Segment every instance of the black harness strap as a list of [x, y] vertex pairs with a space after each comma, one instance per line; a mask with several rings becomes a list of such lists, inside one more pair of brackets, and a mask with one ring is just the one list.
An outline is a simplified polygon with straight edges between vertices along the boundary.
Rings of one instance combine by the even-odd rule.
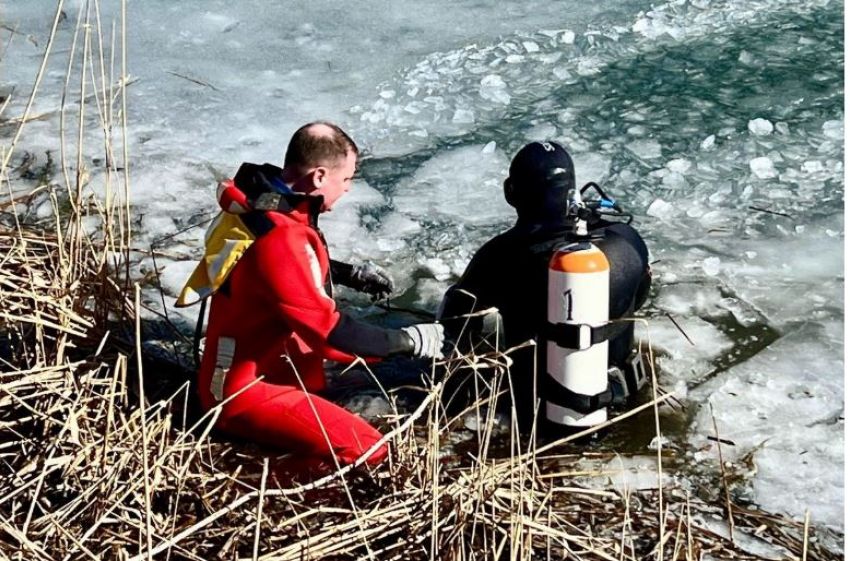
[[274, 221], [266, 215], [265, 211], [254, 210], [239, 216], [241, 220], [254, 236], [256, 241], [258, 240], [270, 232], [275, 226]]
[[613, 397], [610, 387], [600, 394], [592, 395], [586, 395], [577, 393], [565, 387], [548, 374], [544, 378], [541, 390], [544, 394], [547, 401], [583, 414], [591, 413], [612, 403]]
[[596, 344], [613, 339], [625, 331], [629, 325], [629, 321], [612, 321], [599, 326], [592, 326], [588, 324], [580, 323], [572, 324], [547, 322], [544, 329], [544, 337], [563, 348], [579, 350], [585, 350]]
[[193, 344], [193, 357], [195, 362], [196, 368], [200, 368], [201, 359], [200, 352], [200, 344], [203, 334], [203, 326], [206, 307], [206, 297], [200, 301], [200, 309], [194, 335]]

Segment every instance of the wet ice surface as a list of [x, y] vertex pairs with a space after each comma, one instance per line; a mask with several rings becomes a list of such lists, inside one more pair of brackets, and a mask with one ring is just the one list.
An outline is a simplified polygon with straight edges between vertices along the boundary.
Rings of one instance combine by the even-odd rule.
[[[808, 508], [815, 519], [840, 520], [843, 515], [843, 504], [835, 499], [843, 495], [843, 379], [833, 374], [842, 370], [841, 356], [834, 351], [842, 345], [841, 330], [830, 333], [828, 327], [805, 324], [794, 328], [755, 357], [720, 374], [691, 393], [691, 398], [711, 405], [699, 409], [690, 440], [698, 448], [709, 441], [706, 436], [715, 436], [712, 411], [721, 437], [735, 444], [723, 447], [723, 460], [734, 461], [756, 450], [752, 458], [758, 469], [752, 488], [754, 500], [769, 509], [783, 510], [801, 519]], [[717, 460], [714, 446], [696, 453], [696, 460]], [[834, 469], [822, 469], [831, 464]]]
[[445, 220], [466, 225], [487, 224], [497, 222], [510, 214], [511, 209], [502, 196], [502, 182], [509, 164], [509, 158], [491, 142], [484, 146], [469, 146], [445, 152], [431, 159], [414, 172], [411, 178], [397, 186], [391, 197], [396, 211], [408, 217], [417, 218], [425, 217], [430, 220]]
[[[402, 6], [367, 3], [344, 10], [319, 3], [282, 15], [274, 3], [254, 2], [138, 3], [131, 5], [130, 73], [141, 79], [129, 88], [133, 204], [139, 250], [212, 215], [215, 179], [234, 173], [241, 160], [280, 163], [284, 142], [299, 124], [319, 117], [340, 121], [366, 152], [355, 190], [321, 221], [337, 260], [372, 260], [392, 269], [402, 304], [431, 310], [480, 244], [510, 224], [511, 212], [502, 199], [500, 186], [512, 154], [527, 141], [548, 138], [562, 141], [574, 154], [579, 182], [596, 181], [633, 213], [656, 261], [654, 294], [645, 312], [663, 386], [685, 399], [695, 418], [686, 433], [670, 435], [673, 444], [693, 455], [692, 477], [717, 478], [710, 403], [729, 461], [751, 461], [756, 468], [740, 498], [798, 518], [810, 508], [814, 523], [843, 529], [843, 162], [842, 7], [838, 1], [674, 1], [650, 7], [648, 2], [621, 2], [600, 13], [583, 5], [569, 11], [534, 1], [534, 11], [509, 3], [497, 13], [473, 3], [439, 2]], [[6, 18], [37, 39], [16, 36], [2, 63], [3, 87], [28, 91], [51, 17], [49, 2], [5, 2]], [[197, 227], [159, 244], [156, 264], [140, 250], [137, 271], [155, 276], [168, 298], [175, 297], [200, 252], [201, 232]], [[77, 2], [60, 30], [59, 54], [45, 79], [35, 114], [58, 109]], [[44, 150], [57, 150], [57, 118], [31, 122], [20, 148], [43, 158]], [[366, 299], [342, 290], [354, 313], [390, 324], [411, 318], [377, 315]], [[346, 403], [368, 417], [385, 410], [380, 397], [354, 391]], [[92, 192], [106, 196], [103, 161], [85, 160]], [[26, 208], [33, 218], [49, 216], [49, 200], [43, 195]], [[195, 311], [167, 311], [188, 329]], [[94, 155], [101, 141], [95, 127], [85, 141]], [[319, 21], [346, 16], [351, 26], [323, 26]], [[23, 98], [17, 95], [3, 116], [22, 112]], [[13, 181], [11, 189], [26, 192], [34, 181]], [[149, 305], [159, 307], [159, 293], [148, 290]], [[645, 451], [650, 439], [633, 445]]]

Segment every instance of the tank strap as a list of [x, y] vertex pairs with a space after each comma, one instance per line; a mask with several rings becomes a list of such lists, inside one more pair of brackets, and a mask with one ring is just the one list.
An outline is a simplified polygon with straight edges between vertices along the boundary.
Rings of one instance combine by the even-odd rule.
[[547, 322], [544, 329], [544, 338], [563, 348], [579, 350], [585, 350], [596, 344], [616, 338], [628, 328], [630, 322], [622, 321], [612, 321], [599, 326], [593, 326], [582, 323], [555, 323]]
[[[273, 220], [267, 216], [265, 212], [260, 210], [253, 210], [239, 216], [243, 223], [254, 236], [256, 241], [270, 232], [276, 225]], [[201, 304], [196, 323], [193, 341], [193, 356], [197, 368], [200, 368], [201, 358], [200, 345], [204, 335], [204, 323], [207, 300], [205, 298], [200, 300]], [[230, 278], [228, 276], [219, 288], [219, 292], [227, 296], [230, 296]]]
[[196, 368], [200, 369], [201, 359], [200, 346], [203, 335], [203, 327], [207, 301], [205, 297], [200, 303], [200, 308], [193, 338], [193, 356]]
[[603, 393], [592, 395], [586, 395], [577, 393], [565, 387], [547, 373], [540, 389], [541, 393], [546, 395], [546, 401], [565, 407], [582, 414], [586, 414], [591, 413], [612, 403], [613, 399], [613, 395], [609, 386]]

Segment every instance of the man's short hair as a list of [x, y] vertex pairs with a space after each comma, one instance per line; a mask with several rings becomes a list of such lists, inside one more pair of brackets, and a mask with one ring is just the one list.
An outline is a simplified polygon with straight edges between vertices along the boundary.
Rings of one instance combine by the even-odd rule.
[[332, 167], [347, 156], [348, 152], [353, 152], [356, 156], [359, 152], [353, 140], [338, 126], [328, 122], [319, 121], [304, 125], [295, 132], [288, 146], [285, 156], [284, 167], [289, 168], [297, 168], [303, 171], [320, 166]]

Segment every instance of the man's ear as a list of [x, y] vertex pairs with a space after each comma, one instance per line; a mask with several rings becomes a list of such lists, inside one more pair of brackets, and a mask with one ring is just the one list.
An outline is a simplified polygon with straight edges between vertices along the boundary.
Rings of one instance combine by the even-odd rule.
[[325, 184], [327, 180], [328, 174], [328, 169], [322, 166], [315, 168], [312, 174], [312, 181], [314, 189], [321, 189]]

